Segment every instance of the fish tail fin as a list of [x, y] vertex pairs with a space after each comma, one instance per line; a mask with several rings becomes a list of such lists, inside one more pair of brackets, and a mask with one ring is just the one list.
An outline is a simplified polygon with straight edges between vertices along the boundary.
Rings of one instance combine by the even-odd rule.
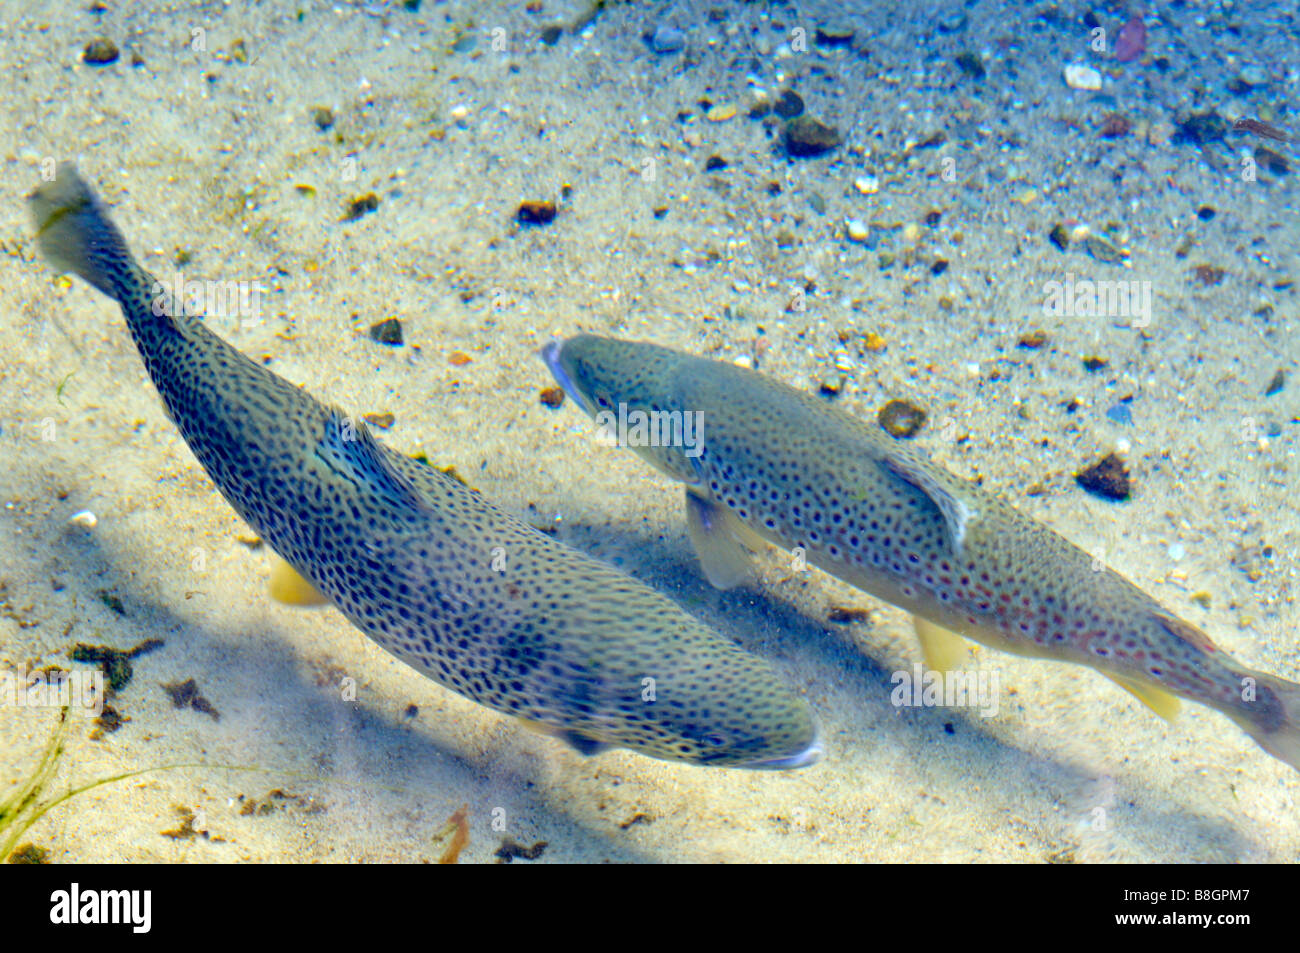
[[1257, 743], [1272, 755], [1295, 769], [1300, 771], [1300, 685], [1272, 675], [1248, 670], [1242, 673], [1244, 706], [1249, 713], [1237, 716], [1238, 723]]
[[79, 175], [73, 162], [63, 162], [57, 166], [54, 178], [41, 186], [29, 196], [29, 205], [36, 229], [39, 247], [47, 260], [58, 269], [75, 274], [109, 296], [121, 302], [126, 294], [126, 281], [137, 269], [124, 240], [91, 189]]

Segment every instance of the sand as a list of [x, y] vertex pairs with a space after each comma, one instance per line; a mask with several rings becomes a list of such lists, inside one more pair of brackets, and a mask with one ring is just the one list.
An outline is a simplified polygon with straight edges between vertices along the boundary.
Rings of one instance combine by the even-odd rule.
[[[1245, 182], [1239, 153], [1262, 143], [1295, 162], [1295, 146], [1234, 132], [1202, 145], [1169, 138], [1190, 110], [1259, 117], [1295, 131], [1298, 27], [1292, 15], [1225, 15], [1218, 4], [1190, 3], [1149, 15], [1145, 57], [1118, 65], [1112, 47], [1124, 13], [1100, 11], [1108, 51], [1091, 51], [1084, 5], [954, 4], [618, 4], [548, 46], [539, 28], [578, 17], [581, 5], [502, 3], [158, 3], [4, 3], [0, 139], [1, 363], [0, 671], [61, 665], [75, 642], [129, 647], [157, 638], [113, 703], [128, 721], [109, 733], [74, 713], [46, 798], [101, 777], [146, 771], [59, 803], [22, 836], [58, 862], [408, 861], [438, 859], [435, 832], [464, 803], [471, 828], [462, 862], [492, 862], [504, 841], [546, 845], [535, 862], [1294, 862], [1300, 855], [1299, 778], [1220, 715], [1193, 704], [1167, 725], [1093, 671], [977, 650], [978, 666], [1000, 674], [998, 712], [892, 706], [890, 676], [920, 660], [907, 616], [816, 571], [790, 573], [785, 554], [765, 554], [758, 586], [721, 594], [705, 583], [686, 539], [679, 490], [626, 450], [602, 447], [572, 401], [553, 411], [538, 399], [551, 380], [535, 352], [550, 335], [595, 330], [749, 363], [798, 387], [840, 386], [839, 406], [869, 419], [888, 398], [909, 398], [930, 414], [916, 443], [1106, 561], [1251, 666], [1299, 681], [1297, 229], [1295, 176], [1264, 171]], [[502, 507], [642, 579], [776, 666], [812, 702], [825, 731], [826, 759], [797, 773], [708, 770], [614, 751], [589, 759], [447, 691], [394, 660], [332, 610], [291, 610], [266, 598], [269, 557], [213, 488], [161, 408], [115, 305], [82, 283], [57, 279], [36, 253], [23, 201], [48, 158], [76, 158], [146, 267], [157, 275], [262, 283], [262, 311], [250, 320], [211, 318], [224, 338], [314, 394], [356, 412], [395, 414], [381, 440], [456, 470]], [[759, 88], [774, 96], [790, 85], [845, 141], [825, 158], [787, 159], [774, 122], [747, 116]], [[1151, 320], [1043, 313], [1049, 284], [1081, 279], [1150, 282]], [[11, 790], [34, 770], [59, 712], [0, 705], [0, 790]], [[1113, 450], [1127, 460], [1135, 490], [1125, 503], [1085, 494], [1072, 474]], [[1053, 225], [1087, 226], [1127, 254], [1118, 264], [1048, 240]], [[521, 200], [557, 200], [553, 224], [521, 229], [513, 219]], [[164, 686], [192, 679], [220, 716], [175, 706]], [[1102, 71], [1102, 91], [1070, 90], [1061, 73], [1072, 62]], [[388, 316], [403, 320], [406, 344], [381, 346], [365, 330]], [[81, 62], [83, 47], [105, 36], [122, 54], [106, 67]], [[345, 205], [373, 192], [375, 211], [344, 223]], [[847, 46], [816, 42], [817, 27], [853, 29]], [[1134, 124], [1117, 139], [1099, 135], [1112, 111]], [[851, 625], [826, 621], [833, 606], [869, 610]], [[982, 80], [954, 63], [963, 51], [982, 59]], [[865, 244], [846, 237], [850, 219], [871, 226]], [[1264, 395], [1277, 370], [1291, 375], [1279, 393]], [[1017, 346], [1033, 330], [1047, 334], [1039, 349]]]

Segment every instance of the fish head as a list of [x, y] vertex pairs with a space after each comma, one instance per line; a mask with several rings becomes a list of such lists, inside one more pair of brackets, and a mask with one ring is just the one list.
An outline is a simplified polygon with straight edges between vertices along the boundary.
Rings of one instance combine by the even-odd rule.
[[681, 406], [674, 393], [673, 378], [683, 355], [654, 345], [583, 334], [564, 340], [551, 340], [540, 353], [558, 384], [598, 425], [604, 443], [628, 447], [670, 477], [691, 484], [699, 482], [698, 460], [704, 452], [706, 420], [702, 410]]

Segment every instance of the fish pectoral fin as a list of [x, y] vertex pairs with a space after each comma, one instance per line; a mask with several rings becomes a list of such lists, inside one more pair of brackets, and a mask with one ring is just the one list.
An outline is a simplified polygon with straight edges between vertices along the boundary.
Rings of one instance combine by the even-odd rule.
[[1181, 703], [1179, 699], [1160, 688], [1128, 678], [1109, 673], [1102, 673], [1120, 687], [1127, 691], [1162, 719], [1170, 721], [1177, 717], [1181, 709]]
[[927, 668], [933, 671], [945, 673], [963, 667], [969, 659], [968, 647], [965, 638], [918, 616], [913, 616], [913, 624], [920, 644]]
[[927, 462], [896, 453], [889, 453], [880, 461], [883, 468], [921, 492], [937, 507], [944, 519], [949, 544], [955, 557], [961, 558], [969, 524], [979, 516], [978, 510], [963, 493], [961, 481], [956, 477]]
[[706, 577], [716, 589], [727, 590], [751, 581], [753, 577], [750, 552], [743, 543], [744, 525], [721, 504], [687, 487], [685, 497], [688, 532]]
[[284, 604], [299, 607], [310, 607], [329, 603], [329, 599], [318, 591], [313, 584], [306, 579], [281, 557], [274, 555], [269, 585], [269, 591], [272, 598]]
[[525, 727], [534, 732], [552, 737], [562, 741], [584, 756], [594, 756], [612, 748], [611, 744], [594, 738], [580, 731], [573, 729], [566, 729], [537, 720], [521, 717], [520, 720]]

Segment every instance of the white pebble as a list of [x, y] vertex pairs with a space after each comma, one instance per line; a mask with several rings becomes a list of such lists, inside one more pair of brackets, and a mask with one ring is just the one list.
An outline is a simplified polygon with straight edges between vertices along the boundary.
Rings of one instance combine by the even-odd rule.
[[1064, 70], [1064, 78], [1067, 85], [1071, 88], [1075, 89], [1096, 91], [1102, 89], [1102, 76], [1098, 71], [1090, 67], [1079, 64], [1068, 64]]
[[77, 513], [70, 518], [69, 522], [78, 525], [88, 528], [94, 528], [97, 524], [97, 517], [92, 511], [86, 510]]
[[1178, 561], [1184, 558], [1186, 554], [1185, 547], [1181, 544], [1176, 543], [1168, 546], [1168, 556], [1173, 561]]
[[879, 182], [877, 176], [863, 176], [855, 179], [854, 184], [855, 188], [862, 194], [866, 195], [875, 194], [879, 188]]
[[870, 234], [870, 230], [866, 223], [859, 219], [851, 219], [846, 222], [846, 228], [847, 234], [850, 240], [856, 242], [866, 242]]

